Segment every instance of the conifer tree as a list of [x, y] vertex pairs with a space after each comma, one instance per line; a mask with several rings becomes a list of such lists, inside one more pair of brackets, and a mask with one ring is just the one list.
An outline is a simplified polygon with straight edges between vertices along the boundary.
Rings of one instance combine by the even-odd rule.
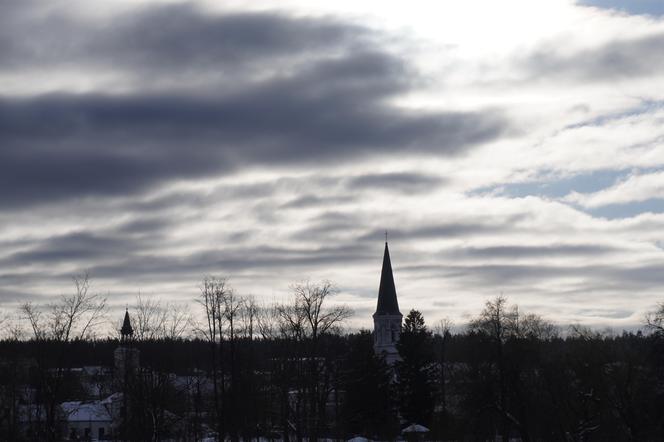
[[408, 422], [429, 425], [434, 405], [434, 358], [431, 332], [427, 329], [422, 314], [416, 310], [411, 310], [405, 320], [403, 330], [397, 347], [401, 360], [396, 365], [401, 413], [403, 418]]
[[397, 420], [394, 396], [393, 373], [382, 356], [376, 355], [373, 350], [372, 335], [366, 331], [362, 331], [358, 334], [349, 336], [349, 349], [346, 364], [345, 388], [346, 394], [343, 412], [343, 420], [345, 424], [345, 431], [348, 436], [363, 435], [382, 440], [391, 440], [398, 432]]

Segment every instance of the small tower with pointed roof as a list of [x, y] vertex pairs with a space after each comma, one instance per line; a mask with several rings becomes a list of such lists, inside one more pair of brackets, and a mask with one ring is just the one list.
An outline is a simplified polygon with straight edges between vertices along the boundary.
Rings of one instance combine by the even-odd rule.
[[383, 354], [387, 363], [391, 365], [399, 359], [399, 356], [396, 345], [400, 338], [402, 319], [402, 315], [399, 310], [396, 290], [395, 286], [387, 239], [385, 245], [376, 312], [373, 314], [374, 326], [374, 350], [376, 354]]
[[126, 309], [125, 315], [124, 317], [123, 324], [120, 331], [121, 335], [121, 342], [125, 342], [132, 339], [133, 337], [133, 329], [131, 325], [128, 309]]
[[140, 355], [139, 350], [133, 347], [133, 328], [131, 324], [130, 317], [127, 308], [126, 310], [122, 326], [120, 330], [121, 337], [119, 347], [114, 351], [114, 356], [116, 381], [126, 383], [128, 377], [136, 371], [139, 367], [139, 361]]

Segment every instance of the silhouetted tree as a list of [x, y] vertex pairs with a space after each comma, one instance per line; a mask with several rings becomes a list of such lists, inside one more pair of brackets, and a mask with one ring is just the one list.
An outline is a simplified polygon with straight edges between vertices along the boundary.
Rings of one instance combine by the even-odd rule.
[[403, 417], [407, 422], [429, 425], [434, 406], [434, 392], [435, 388], [434, 359], [432, 335], [426, 326], [422, 314], [416, 310], [411, 310], [404, 321], [404, 326], [397, 347], [401, 360], [396, 363], [396, 369], [398, 381], [400, 410]]
[[[279, 378], [284, 382], [294, 382], [294, 396], [284, 391], [290, 397], [282, 399], [286, 408], [283, 412], [293, 416], [297, 440], [302, 439], [305, 432], [309, 438], [317, 439], [321, 431], [325, 431], [325, 404], [334, 388], [331, 372], [337, 367], [332, 359], [338, 356], [328, 352], [328, 348], [322, 347], [323, 337], [336, 331], [338, 325], [353, 313], [344, 305], [329, 305], [329, 300], [337, 291], [329, 280], [317, 283], [307, 281], [291, 285], [292, 298], [290, 303], [278, 305], [276, 311], [282, 338], [289, 344], [283, 357], [289, 359], [290, 377], [285, 373]], [[285, 421], [284, 425], [292, 425]]]
[[650, 330], [657, 335], [664, 335], [664, 301], [663, 303], [659, 303], [655, 309], [646, 313], [645, 320], [646, 318], [646, 327]]
[[204, 311], [204, 324], [197, 329], [209, 344], [210, 352], [211, 370], [213, 385], [213, 397], [215, 421], [214, 426], [219, 440], [223, 440], [226, 432], [223, 401], [225, 390], [225, 383], [223, 365], [223, 344], [224, 340], [223, 323], [223, 315], [225, 304], [225, 299], [230, 289], [225, 278], [220, 278], [212, 276], [208, 276], [203, 279], [200, 289], [201, 293], [198, 300]]
[[373, 348], [373, 338], [371, 333], [366, 330], [348, 337], [348, 350], [343, 378], [343, 386], [345, 393], [343, 408], [343, 423], [346, 436], [351, 437], [355, 435], [367, 435], [379, 440], [392, 440], [398, 433], [398, 421], [396, 413], [396, 389], [392, 382], [394, 374], [383, 358], [375, 354]]
[[[59, 410], [59, 403], [67, 399], [72, 392], [72, 387], [64, 388], [66, 383], [70, 380], [69, 372], [71, 368], [71, 363], [69, 347], [71, 342], [95, 336], [96, 328], [105, 321], [106, 305], [106, 298], [99, 294], [91, 292], [89, 274], [73, 276], [74, 292], [68, 295], [62, 295], [58, 301], [49, 305], [47, 309], [43, 310], [29, 302], [22, 305], [21, 310], [33, 333], [33, 339], [38, 345], [36, 359], [38, 363], [37, 390], [38, 400], [37, 419], [44, 422], [43, 433], [38, 433], [38, 437], [48, 442], [60, 439]], [[53, 346], [58, 350], [54, 360], [46, 359], [45, 347]]]
[[[139, 293], [136, 297], [135, 305], [131, 310], [132, 323], [134, 331], [134, 339], [138, 341], [148, 340], [169, 339], [178, 339], [182, 337], [191, 324], [191, 315], [188, 306], [184, 304], [178, 305], [171, 303], [164, 304], [160, 299], [153, 297], [147, 297]], [[120, 326], [115, 328], [119, 330]]]

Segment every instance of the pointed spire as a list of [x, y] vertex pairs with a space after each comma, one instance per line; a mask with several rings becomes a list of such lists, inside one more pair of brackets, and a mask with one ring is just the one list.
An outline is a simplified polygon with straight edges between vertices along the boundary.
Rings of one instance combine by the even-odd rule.
[[133, 337], [133, 329], [131, 325], [129, 316], [128, 312], [128, 308], [126, 310], [121, 331], [121, 335], [123, 340], [129, 337]]
[[387, 241], [386, 240], [383, 260], [377, 306], [375, 315], [401, 315], [398, 304], [396, 291]]

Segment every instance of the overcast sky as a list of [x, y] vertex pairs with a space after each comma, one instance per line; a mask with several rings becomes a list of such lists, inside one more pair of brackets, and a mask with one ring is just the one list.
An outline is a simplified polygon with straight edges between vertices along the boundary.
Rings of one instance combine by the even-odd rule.
[[646, 311], [664, 300], [664, 23], [661, 1], [598, 0], [579, 4], [570, 0], [438, 1], [216, 1], [192, 3], [128, 0], [107, 2], [0, 0], [0, 309], [10, 310], [23, 301], [45, 302], [71, 289], [71, 275], [88, 269], [96, 290], [105, 292], [118, 310], [140, 293], [190, 303], [204, 274], [227, 276], [237, 291], [267, 301], [282, 300], [292, 282], [304, 279], [335, 281], [341, 293], [335, 298], [356, 310], [353, 326], [371, 326], [387, 229], [401, 310], [420, 309], [429, 323], [448, 316], [460, 324], [479, 312], [484, 301], [502, 293], [524, 310], [534, 311], [554, 321], [620, 328], [639, 326]]

